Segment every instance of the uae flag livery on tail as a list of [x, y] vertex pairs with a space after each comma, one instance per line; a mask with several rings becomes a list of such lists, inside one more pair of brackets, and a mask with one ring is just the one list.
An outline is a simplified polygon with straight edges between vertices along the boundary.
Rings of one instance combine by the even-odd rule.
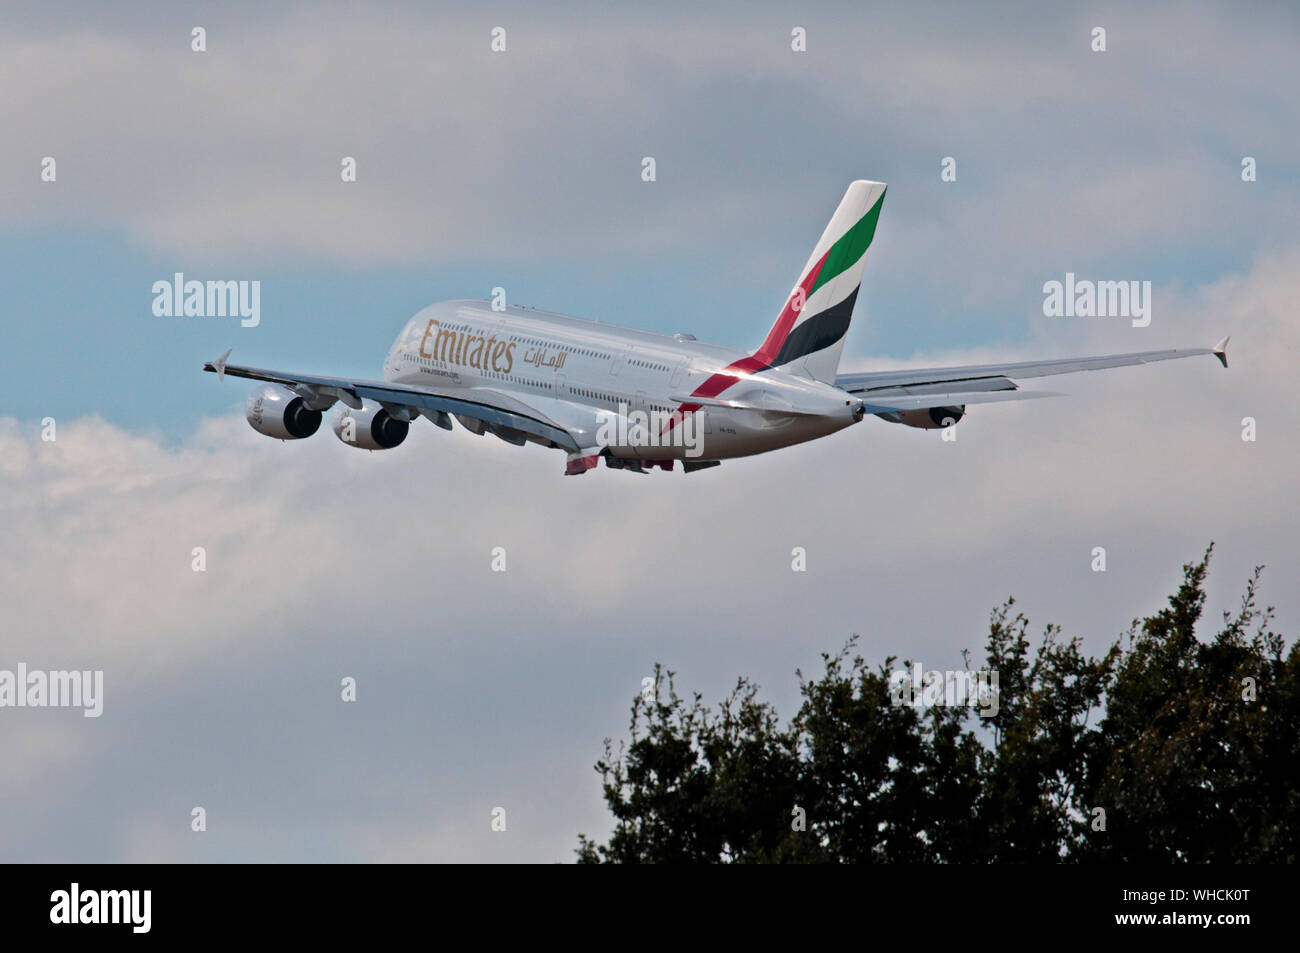
[[792, 373], [833, 384], [865, 264], [866, 256], [876, 230], [886, 188], [884, 183], [860, 180], [852, 182], [822, 235], [780, 315], [754, 357], [761, 366], [781, 367]]

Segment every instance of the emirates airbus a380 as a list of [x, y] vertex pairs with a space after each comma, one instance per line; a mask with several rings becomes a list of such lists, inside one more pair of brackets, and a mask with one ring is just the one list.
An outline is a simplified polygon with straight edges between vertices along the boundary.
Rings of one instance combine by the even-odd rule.
[[582, 474], [604, 460], [609, 467], [640, 472], [656, 466], [669, 471], [679, 459], [687, 472], [829, 435], [871, 416], [916, 428], [935, 429], [956, 424], [969, 404], [1050, 396], [1049, 392], [1020, 390], [1020, 379], [1212, 354], [1226, 367], [1226, 339], [1211, 348], [1151, 351], [1061, 360], [838, 374], [838, 364], [886, 190], [884, 183], [858, 180], [849, 186], [777, 319], [758, 348], [751, 352], [699, 342], [690, 334], [665, 335], [519, 307], [465, 299], [434, 304], [416, 314], [397, 337], [385, 360], [382, 382], [272, 371], [226, 363], [230, 350], [204, 370], [264, 382], [248, 399], [245, 416], [257, 432], [284, 440], [309, 437], [319, 429], [323, 412], [338, 402], [332, 428], [344, 442], [370, 450], [394, 448], [406, 439], [411, 422], [421, 416], [450, 431], [453, 417], [474, 434], [490, 433], [516, 446], [531, 442], [566, 451], [566, 474]]

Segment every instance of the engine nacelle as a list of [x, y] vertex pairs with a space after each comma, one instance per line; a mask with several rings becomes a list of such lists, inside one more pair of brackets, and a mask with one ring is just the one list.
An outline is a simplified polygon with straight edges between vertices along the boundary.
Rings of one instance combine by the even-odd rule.
[[246, 403], [246, 419], [255, 430], [265, 435], [283, 440], [307, 438], [317, 431], [322, 421], [322, 413], [318, 410], [309, 410], [300, 396], [282, 385], [274, 384], [263, 384], [251, 393]]
[[942, 429], [959, 422], [965, 414], [964, 405], [918, 409], [877, 415], [886, 420], [921, 429]]
[[378, 404], [366, 399], [360, 411], [340, 406], [333, 417], [332, 426], [335, 436], [348, 445], [370, 450], [395, 448], [404, 441], [409, 431], [409, 422], [395, 418]]

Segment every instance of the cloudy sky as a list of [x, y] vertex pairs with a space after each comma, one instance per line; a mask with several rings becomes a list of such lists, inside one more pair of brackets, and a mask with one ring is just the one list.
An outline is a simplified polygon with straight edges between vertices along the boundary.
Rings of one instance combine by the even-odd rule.
[[[1300, 271], [1297, 15], [1282, 6], [1191, 5], [908, 5], [905, 14], [845, 5], [726, 4], [615, 11], [580, 6], [380, 4], [6, 5], [0, 19], [0, 520], [0, 668], [103, 669], [104, 713], [0, 708], [0, 860], [565, 861], [581, 833], [609, 832], [594, 764], [605, 737], [625, 736], [630, 702], [657, 660], [711, 700], [749, 674], [786, 716], [797, 706], [797, 678], [856, 631], [873, 662], [892, 654], [951, 669], [982, 640], [990, 608], [1014, 593], [1037, 626], [1053, 620], [1097, 652], [1177, 585], [1181, 565], [1216, 542], [1207, 616], [1232, 607], [1257, 562], [1284, 635], [1298, 632], [1295, 277]], [[363, 455], [328, 435], [286, 445], [260, 437], [241, 418], [248, 384], [198, 372], [224, 349], [251, 365], [373, 378], [404, 320], [429, 302], [506, 290], [510, 301], [741, 346], [759, 343], [849, 180], [891, 184], [842, 363], [849, 370], [1203, 346], [1232, 334], [1228, 372], [1207, 358], [1053, 380], [1063, 399], [974, 407], [952, 441], [872, 419], [826, 440], [696, 474], [563, 473], [561, 454], [418, 425], [400, 450]], [[190, 278], [260, 280], [262, 320], [154, 317], [151, 285], [180, 271]], [[1153, 282], [1152, 321], [1043, 317], [1043, 284], [1066, 276]], [[341, 678], [357, 679], [357, 702], [340, 701]], [[342, 157], [356, 158], [358, 181], [340, 181]], [[790, 571], [794, 546], [807, 549], [807, 573]], [[1090, 571], [1094, 546], [1107, 548], [1107, 572]], [[207, 831], [190, 831], [193, 807], [207, 810]], [[942, 158], [956, 159], [957, 181], [940, 181]], [[507, 549], [507, 572], [490, 571], [496, 546]], [[507, 831], [490, 830], [493, 808], [506, 808]], [[806, 29], [807, 52], [791, 51], [793, 28]], [[655, 157], [657, 181], [641, 181], [644, 156]], [[191, 51], [193, 28], [205, 28], [207, 52]]]

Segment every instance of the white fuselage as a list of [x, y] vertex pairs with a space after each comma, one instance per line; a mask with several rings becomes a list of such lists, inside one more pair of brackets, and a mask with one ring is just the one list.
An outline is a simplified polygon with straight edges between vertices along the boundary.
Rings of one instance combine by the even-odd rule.
[[487, 301], [461, 300], [435, 304], [417, 313], [398, 336], [385, 361], [384, 376], [391, 383], [472, 398], [476, 390], [510, 398], [558, 417], [577, 407], [609, 415], [636, 411], [667, 416], [679, 411], [692, 417], [700, 447], [666, 444], [652, 447], [609, 445], [614, 456], [655, 460], [695, 456], [711, 460], [755, 454], [828, 435], [861, 418], [860, 402], [836, 387], [781, 370], [758, 367], [745, 351], [516, 306], [495, 311]]

